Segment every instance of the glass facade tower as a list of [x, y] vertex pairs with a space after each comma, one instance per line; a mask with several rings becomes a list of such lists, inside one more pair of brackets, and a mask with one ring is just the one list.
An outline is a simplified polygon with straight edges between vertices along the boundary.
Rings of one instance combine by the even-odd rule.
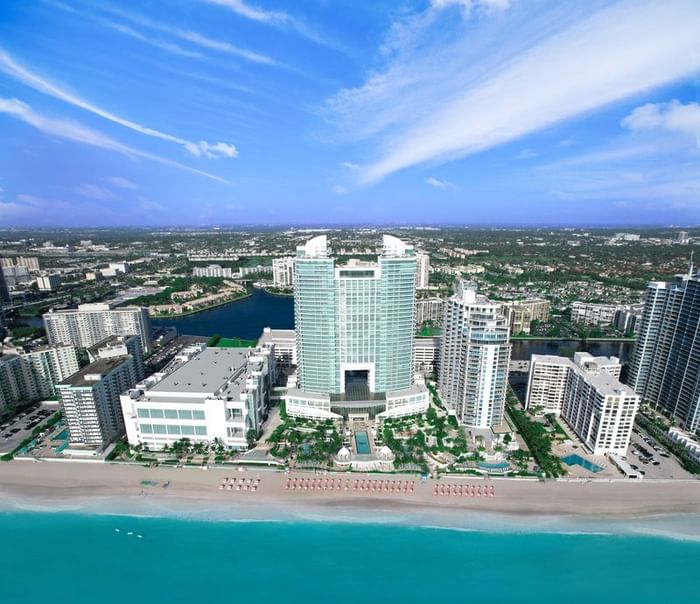
[[304, 392], [337, 395], [355, 390], [361, 395], [363, 387], [369, 394], [409, 389], [412, 385], [413, 371], [413, 330], [415, 315], [416, 258], [413, 248], [394, 237], [384, 235], [381, 254], [375, 263], [353, 260], [339, 266], [330, 255], [326, 236], [318, 236], [297, 249], [295, 277], [295, 320], [299, 386]]

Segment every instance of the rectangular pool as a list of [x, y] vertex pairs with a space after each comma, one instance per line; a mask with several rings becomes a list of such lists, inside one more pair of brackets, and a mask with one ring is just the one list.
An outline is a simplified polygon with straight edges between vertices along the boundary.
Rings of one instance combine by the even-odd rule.
[[572, 454], [562, 458], [561, 459], [565, 464], [570, 465], [578, 465], [591, 472], [596, 473], [604, 469], [595, 464], [576, 454]]
[[371, 449], [369, 443], [368, 433], [365, 431], [357, 431], [354, 435], [357, 453], [360, 454], [371, 454]]

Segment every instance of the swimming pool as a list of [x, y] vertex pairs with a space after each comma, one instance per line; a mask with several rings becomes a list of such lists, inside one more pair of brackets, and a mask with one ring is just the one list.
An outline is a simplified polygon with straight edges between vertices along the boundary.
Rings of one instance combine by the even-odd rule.
[[596, 473], [602, 470], [603, 468], [595, 464], [576, 454], [572, 454], [561, 458], [564, 463], [568, 465], [578, 465], [591, 472]]
[[510, 464], [506, 462], [490, 463], [482, 462], [477, 463], [479, 468], [489, 470], [505, 470], [510, 468]]
[[67, 441], [68, 439], [68, 429], [63, 429], [65, 430], [61, 431], [58, 435], [54, 436], [52, 440], [57, 441]]
[[371, 449], [369, 443], [368, 433], [365, 431], [357, 431], [354, 436], [356, 445], [356, 449], [358, 454], [367, 454], [371, 453]]

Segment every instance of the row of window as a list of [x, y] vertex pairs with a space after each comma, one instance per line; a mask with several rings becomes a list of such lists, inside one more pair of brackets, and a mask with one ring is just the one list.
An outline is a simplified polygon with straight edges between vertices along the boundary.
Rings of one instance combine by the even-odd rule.
[[150, 424], [139, 424], [141, 433], [146, 434], [155, 434], [185, 436], [206, 436], [207, 434], [206, 426], [196, 425]]
[[205, 412], [202, 410], [165, 409], [150, 408], [137, 408], [137, 414], [139, 418], [186, 420], [205, 420]]

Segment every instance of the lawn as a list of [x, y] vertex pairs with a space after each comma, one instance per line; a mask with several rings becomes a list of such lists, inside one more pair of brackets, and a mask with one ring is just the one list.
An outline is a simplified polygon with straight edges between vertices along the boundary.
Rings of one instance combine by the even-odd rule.
[[237, 338], [221, 338], [216, 345], [217, 347], [228, 348], [251, 347], [255, 347], [257, 343], [255, 340], [248, 340]]

